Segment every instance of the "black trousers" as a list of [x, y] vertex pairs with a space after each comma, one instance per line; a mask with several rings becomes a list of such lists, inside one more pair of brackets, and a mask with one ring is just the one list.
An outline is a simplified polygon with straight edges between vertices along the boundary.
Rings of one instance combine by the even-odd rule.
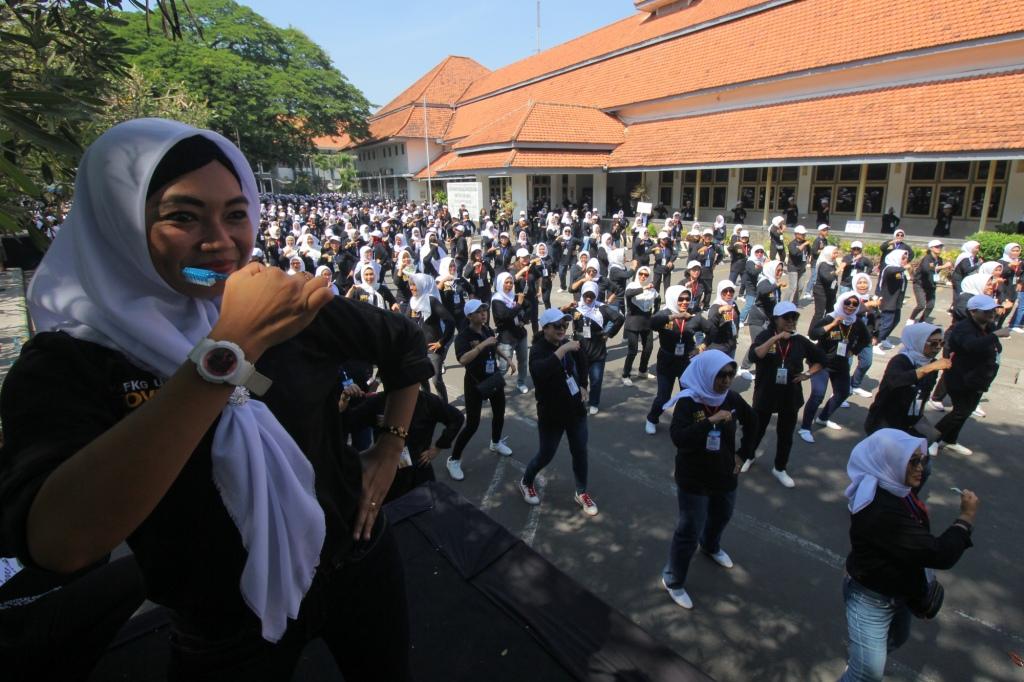
[[927, 290], [919, 284], [915, 283], [913, 287], [916, 304], [908, 319], [920, 322], [926, 321], [931, 314], [934, 308], [936, 299], [936, 294], [935, 289]]
[[643, 374], [647, 372], [650, 358], [653, 348], [651, 329], [639, 331], [625, 330], [624, 333], [627, 343], [627, 353], [624, 364], [622, 376], [625, 378], [630, 376], [632, 370], [632, 366], [637, 354], [639, 345], [642, 343], [642, 351], [640, 356], [639, 373]]
[[[793, 442], [793, 437], [796, 426], [798, 412], [798, 408], [783, 408], [778, 413], [776, 427], [776, 451], [774, 463], [774, 468], [779, 471], [784, 471], [787, 467]], [[754, 444], [754, 451], [759, 447], [768, 427], [773, 413], [765, 410], [756, 410], [758, 418], [758, 429]]]
[[67, 585], [23, 606], [0, 609], [0, 659], [3, 679], [7, 682], [69, 681], [86, 680], [115, 635], [145, 600], [145, 589], [134, 557], [125, 557], [95, 569]]
[[[467, 378], [464, 386], [465, 422], [462, 429], [458, 434], [454, 442], [451, 458], [455, 460], [460, 460], [464, 449], [478, 429], [484, 400], [474, 385], [469, 383], [472, 379]], [[498, 442], [502, 435], [505, 413], [505, 394], [503, 389], [493, 395], [489, 400], [492, 413], [491, 434], [491, 442]]]
[[401, 560], [395, 539], [388, 525], [383, 522], [363, 554], [328, 572], [318, 573], [304, 599], [296, 621], [291, 621], [283, 638], [275, 644], [261, 638], [258, 621], [248, 622], [224, 639], [213, 641], [173, 627], [171, 637], [171, 660], [168, 678], [169, 682], [240, 680], [267, 682], [288, 682], [303, 650], [310, 640], [321, 636], [330, 650], [346, 682], [409, 681], [411, 677], [409, 666], [410, 641], [406, 598]]
[[713, 287], [713, 278], [707, 278], [701, 277], [699, 280], [703, 288], [701, 303], [701, 310], [707, 310], [712, 299]]
[[660, 291], [664, 292], [671, 284], [672, 270], [662, 270], [659, 268], [655, 268], [653, 274], [653, 284], [655, 291]]
[[945, 443], [954, 444], [958, 443], [959, 434], [963, 426], [979, 404], [983, 393], [979, 391], [961, 390], [954, 390], [950, 389], [948, 393], [952, 401], [953, 406], [951, 412], [945, 414], [935, 426], [940, 435], [940, 440]]

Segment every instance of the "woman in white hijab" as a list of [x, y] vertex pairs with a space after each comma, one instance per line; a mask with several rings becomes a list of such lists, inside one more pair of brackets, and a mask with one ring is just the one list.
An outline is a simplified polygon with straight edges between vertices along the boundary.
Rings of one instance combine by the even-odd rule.
[[315, 270], [315, 277], [321, 277], [330, 282], [329, 288], [335, 296], [339, 295], [340, 293], [333, 281], [333, 274], [328, 266], [322, 265]]
[[980, 249], [980, 243], [973, 240], [965, 241], [961, 247], [961, 251], [956, 257], [950, 278], [953, 289], [954, 299], [958, 296], [960, 292], [961, 283], [963, 279], [972, 274], [980, 267], [981, 261], [978, 256]]
[[289, 266], [286, 274], [290, 276], [300, 275], [306, 272], [303, 258], [296, 254], [288, 259]]
[[[729, 389], [738, 369], [732, 358], [718, 350], [710, 349], [695, 357], [683, 373], [680, 383], [683, 388], [665, 406], [665, 410], [674, 408], [670, 432], [676, 451], [674, 475], [678, 493], [679, 520], [672, 539], [668, 561], [662, 573], [663, 584], [676, 604], [687, 609], [693, 608], [693, 603], [685, 587], [690, 560], [698, 547], [722, 568], [733, 568], [733, 561], [721, 547], [721, 538], [734, 510], [738, 476], [742, 463], [749, 457], [757, 427], [755, 413], [739, 394]], [[737, 449], [737, 421], [742, 428], [742, 443]]]
[[627, 285], [624, 296], [626, 309], [624, 333], [627, 343], [627, 352], [622, 372], [622, 381], [625, 386], [632, 386], [631, 373], [633, 362], [642, 343], [642, 349], [638, 371], [638, 378], [656, 379], [655, 375], [649, 372], [649, 362], [653, 349], [650, 321], [654, 314], [659, 309], [661, 300], [658, 290], [654, 287], [651, 269], [647, 266], [641, 266], [636, 272], [634, 279]]
[[813, 278], [814, 283], [812, 288], [814, 307], [814, 311], [810, 320], [809, 329], [830, 310], [834, 307], [844, 264], [838, 260], [839, 252], [836, 247], [831, 245], [823, 247], [819, 254], [815, 266]]
[[[6, 378], [2, 417], [6, 441], [0, 485], [5, 516], [24, 519], [25, 559], [53, 571], [68, 574], [90, 566], [126, 540], [139, 560], [151, 598], [174, 611], [171, 662], [179, 678], [248, 676], [254, 665], [289, 678], [302, 642], [313, 634], [348, 631], [337, 619], [354, 619], [361, 627], [328, 643], [346, 677], [409, 679], [406, 628], [397, 551], [378, 510], [393, 478], [402, 446], [402, 438], [384, 437], [362, 459], [338, 440], [328, 406], [338, 400], [337, 376], [343, 358], [359, 358], [379, 365], [391, 387], [386, 423], [399, 435], [408, 427], [419, 381], [430, 371], [413, 325], [333, 296], [322, 277], [294, 276], [248, 261], [259, 221], [257, 183], [243, 154], [223, 136], [172, 121], [144, 119], [116, 125], [92, 144], [79, 164], [73, 210], [36, 272], [27, 298], [38, 331]], [[65, 427], [59, 437], [39, 429], [38, 416], [59, 408]], [[354, 538], [369, 541], [357, 573], [347, 566]], [[236, 639], [230, 655], [210, 636], [209, 623]], [[307, 593], [319, 606], [302, 609]]]
[[[410, 284], [409, 317], [420, 326], [423, 331], [427, 346], [427, 357], [434, 368], [433, 380], [435, 391], [445, 402], [449, 402], [446, 386], [443, 377], [444, 358], [456, 329], [455, 320], [452, 314], [445, 308], [433, 277], [423, 273], [411, 275]], [[429, 393], [429, 386], [424, 379], [423, 386]]]
[[1003, 265], [1003, 284], [999, 297], [1005, 303], [1016, 304], [1016, 310], [1013, 314], [1010, 324], [1011, 330], [1017, 333], [1024, 333], [1024, 291], [1024, 278], [1022, 274], [1024, 263], [1021, 259], [1021, 244], [1012, 242], [1005, 245], [1000, 261]]
[[925, 440], [894, 429], [883, 428], [864, 439], [852, 451], [847, 468], [851, 482], [845, 491], [851, 516], [850, 532], [851, 550], [846, 560], [843, 587], [848, 629], [848, 666], [839, 682], [879, 681], [883, 679], [887, 655], [908, 640], [912, 614], [921, 618], [932, 618], [941, 606], [943, 591], [934, 574], [933, 569], [947, 570], [953, 567], [969, 546], [979, 498], [972, 492], [964, 489], [960, 497], [960, 515], [939, 537], [931, 535], [929, 509], [916, 496], [928, 458]]
[[907, 251], [898, 249], [891, 252], [886, 256], [882, 270], [879, 275], [878, 291], [881, 301], [879, 308], [881, 313], [878, 337], [879, 342], [877, 349], [884, 352], [890, 350], [894, 345], [887, 339], [899, 324], [909, 278], [907, 270], [909, 263], [909, 255]]

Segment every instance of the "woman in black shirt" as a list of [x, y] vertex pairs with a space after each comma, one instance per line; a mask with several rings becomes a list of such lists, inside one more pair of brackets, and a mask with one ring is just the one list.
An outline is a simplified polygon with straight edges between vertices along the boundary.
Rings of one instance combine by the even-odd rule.
[[596, 415], [599, 411], [605, 364], [607, 357], [607, 343], [622, 327], [625, 320], [624, 316], [611, 306], [599, 302], [599, 286], [593, 282], [583, 283], [580, 304], [572, 315], [573, 332], [580, 345], [580, 352], [587, 360], [590, 391], [588, 396], [589, 414]]
[[838, 290], [838, 286], [844, 267], [844, 263], [835, 264], [839, 253], [835, 246], [825, 246], [821, 251], [817, 259], [815, 271], [813, 289], [814, 312], [808, 329], [812, 328], [828, 311], [834, 307]]
[[[665, 408], [674, 407], [670, 436], [676, 449], [674, 478], [677, 486], [680, 517], [672, 539], [668, 561], [662, 573], [663, 584], [676, 604], [689, 610], [693, 605], [685, 586], [690, 560], [698, 547], [723, 568], [732, 568], [734, 563], [719, 543], [734, 509], [738, 475], [742, 464], [749, 456], [757, 426], [755, 413], [739, 394], [729, 389], [736, 374], [736, 363], [725, 353], [712, 349], [697, 355], [684, 372], [681, 382], [683, 390], [675, 395]], [[742, 428], [742, 443], [738, 449], [736, 443], [737, 421]]]
[[490, 263], [483, 259], [483, 253], [481, 247], [473, 247], [470, 253], [470, 261], [463, 270], [463, 275], [469, 295], [481, 301], [488, 302], [492, 295], [492, 285], [494, 278], [494, 271]]
[[[27, 299], [39, 333], [27, 344], [4, 384], [0, 405], [6, 441], [0, 468], [0, 503], [3, 539], [25, 564], [67, 574], [87, 567], [127, 540], [144, 575], [149, 598], [172, 610], [171, 679], [288, 679], [306, 641], [322, 633], [347, 679], [409, 679], [407, 629], [398, 552], [377, 512], [394, 476], [415, 401], [416, 384], [430, 373], [420, 332], [404, 318], [332, 295], [323, 278], [288, 277], [278, 269], [248, 263], [259, 218], [256, 180], [242, 153], [222, 136], [170, 121], [145, 119], [117, 125], [92, 144], [79, 166], [74, 209], [37, 270]], [[342, 444], [337, 426], [338, 367], [352, 357], [377, 364], [390, 393], [385, 413], [386, 432], [363, 458]], [[201, 285], [181, 271], [183, 267], [201, 268], [205, 273]], [[55, 431], [47, 421], [55, 408], [62, 414], [62, 428]]]
[[639, 376], [647, 375], [648, 379], [654, 377], [648, 373], [648, 364], [653, 348], [650, 320], [654, 313], [660, 307], [660, 295], [653, 285], [650, 267], [642, 266], [637, 271], [633, 281], [628, 284], [625, 290], [625, 302], [626, 314], [624, 334], [627, 342], [627, 352], [622, 372], [622, 381], [625, 386], [632, 386], [632, 381], [630, 377], [633, 362], [638, 352], [638, 346], [642, 344], [639, 367]]
[[[408, 316], [423, 330], [429, 360], [434, 369], [433, 383], [436, 393], [448, 402], [447, 390], [443, 377], [443, 365], [448, 346], [454, 335], [456, 327], [454, 318], [444, 305], [433, 279], [430, 275], [419, 273], [410, 277], [410, 291], [412, 295], [410, 299]], [[429, 386], [424, 380], [424, 388], [429, 391]]]
[[931, 535], [929, 511], [912, 490], [922, 484], [922, 474], [927, 461], [926, 441], [893, 429], [881, 429], [860, 442], [852, 451], [846, 470], [852, 482], [845, 491], [850, 513], [850, 532], [851, 550], [846, 560], [843, 592], [847, 615], [849, 651], [848, 666], [840, 681], [882, 680], [888, 653], [902, 645], [909, 636], [911, 612], [924, 613], [938, 589], [933, 570], [950, 570], [970, 545], [978, 499], [972, 491], [961, 492], [960, 516], [938, 537]]
[[408, 302], [412, 295], [409, 286], [411, 276], [416, 274], [416, 266], [409, 251], [404, 249], [398, 252], [392, 274], [392, 280], [395, 286], [395, 297], [403, 313], [408, 310]]
[[[776, 450], [773, 475], [785, 488], [796, 485], [786, 471], [799, 409], [804, 403], [802, 383], [824, 369], [825, 357], [817, 345], [795, 331], [800, 312], [792, 302], [784, 301], [775, 305], [772, 315], [773, 327], [760, 332], [753, 342], [748, 353], [748, 359], [758, 365], [754, 387], [753, 406], [758, 418], [758, 428], [752, 448], [755, 453], [768, 427], [773, 413], [777, 413]], [[743, 463], [742, 472], [749, 470], [754, 454]]]
[[[710, 306], [707, 315], [705, 329], [705, 337], [703, 343], [706, 347], [721, 350], [731, 357], [735, 356], [739, 324], [739, 310], [735, 302], [735, 286], [730, 280], [721, 280], [717, 286], [717, 296]], [[747, 380], [752, 378], [747, 371]]]
[[928, 250], [914, 270], [913, 279], [913, 288], [916, 304], [908, 318], [908, 323], [915, 322], [926, 322], [934, 309], [936, 294], [936, 285], [942, 272], [951, 269], [952, 265], [943, 261], [941, 254], [943, 243], [938, 240], [933, 240], [928, 243]]
[[886, 256], [883, 268], [879, 276], [878, 293], [881, 298], [880, 310], [881, 314], [878, 337], [880, 350], [885, 351], [890, 350], [893, 346], [888, 340], [889, 335], [895, 330], [899, 323], [907, 285], [907, 275], [906, 268], [909, 262], [909, 256], [906, 250], [899, 249], [891, 252]]
[[692, 302], [692, 293], [681, 285], [672, 285], [666, 291], [665, 307], [653, 316], [650, 321], [651, 331], [657, 331], [659, 338], [659, 350], [656, 360], [657, 392], [645, 421], [645, 432], [650, 435], [655, 434], [658, 421], [677, 381], [696, 352], [694, 334], [701, 329], [702, 317], [688, 311]]
[[980, 245], [978, 241], [971, 240], [964, 243], [961, 247], [961, 253], [957, 255], [952, 272], [950, 277], [954, 294], [954, 298], [959, 295], [961, 284], [964, 278], [975, 272], [981, 266], [981, 261], [978, 256], [980, 249]]
[[[522, 280], [516, 281], [511, 273], [503, 272], [497, 276], [494, 293], [490, 302], [491, 313], [497, 332], [499, 357], [511, 358], [514, 353], [519, 369], [517, 376], [517, 390], [525, 394], [528, 390], [522, 368], [528, 367], [528, 348], [526, 324], [528, 320], [528, 313], [525, 286]], [[499, 369], [504, 373], [508, 371], [510, 365], [499, 360]]]
[[850, 394], [850, 358], [857, 355], [870, 341], [867, 329], [857, 314], [861, 304], [859, 296], [851, 291], [840, 296], [832, 313], [822, 318], [810, 331], [809, 337], [817, 342], [826, 359], [826, 372], [819, 372], [811, 380], [812, 391], [804, 408], [801, 427], [798, 433], [805, 442], [814, 443], [814, 438], [810, 431], [817, 411], [831, 382], [833, 394], [816, 421], [829, 429], [842, 430], [842, 426], [828, 419]]

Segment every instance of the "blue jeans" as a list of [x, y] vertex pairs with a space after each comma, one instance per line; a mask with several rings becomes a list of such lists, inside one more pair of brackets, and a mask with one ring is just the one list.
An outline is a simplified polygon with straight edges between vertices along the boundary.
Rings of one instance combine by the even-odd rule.
[[590, 406], [599, 407], [604, 373], [606, 361], [602, 360], [600, 361], [593, 361], [589, 366], [588, 372], [589, 378], [589, 397], [588, 402]]
[[657, 392], [646, 420], [652, 423], [657, 424], [664, 411], [664, 405], [672, 395], [676, 385], [679, 375], [672, 373], [663, 373], [659, 363], [657, 375]]
[[678, 491], [679, 520], [673, 535], [668, 560], [663, 572], [663, 579], [669, 588], [677, 589], [684, 587], [691, 558], [698, 547], [698, 539], [703, 550], [712, 554], [720, 550], [720, 540], [726, 526], [732, 515], [735, 504], [736, 490], [726, 493], [718, 493], [710, 495], [695, 495]]
[[807, 430], [811, 428], [815, 414], [825, 395], [830, 380], [832, 385], [833, 395], [822, 410], [820, 416], [821, 420], [827, 420], [829, 417], [850, 394], [850, 381], [849, 368], [841, 370], [827, 369], [818, 372], [810, 378], [811, 388], [811, 394], [805, 403], [801, 427]]
[[[526, 386], [526, 377], [529, 371], [528, 358], [529, 352], [529, 348], [526, 335], [514, 345], [510, 344], [500, 343], [496, 346], [507, 358], [512, 358], [514, 353], [518, 370], [516, 376], [517, 386], [521, 387]], [[508, 363], [499, 355], [497, 361], [499, 370], [503, 375], [507, 375]]]
[[857, 367], [852, 376], [850, 383], [851, 390], [860, 387], [868, 371], [872, 365], [874, 355], [873, 348], [869, 343], [857, 356]]
[[565, 418], [564, 422], [552, 424], [538, 419], [539, 450], [527, 466], [522, 481], [529, 486], [533, 485], [536, 475], [551, 462], [558, 449], [563, 433], [567, 435], [577, 493], [586, 492], [588, 472], [587, 445], [588, 435], [587, 420], [585, 416]]
[[911, 614], [904, 603], [869, 590], [847, 576], [843, 583], [843, 589], [848, 629], [848, 667], [839, 682], [875, 682], [883, 679], [887, 654], [901, 646], [909, 637]]
[[1024, 326], [1024, 292], [1018, 292], [1017, 303], [1017, 307], [1010, 327], [1019, 327]]
[[745, 298], [745, 303], [740, 315], [740, 322], [745, 324], [750, 311], [754, 306], [756, 299], [756, 295], [752, 294], [748, 294]]
[[901, 310], [896, 310], [892, 311], [882, 311], [879, 324], [879, 335], [878, 337], [880, 342], [885, 341], [898, 325], [901, 317]]

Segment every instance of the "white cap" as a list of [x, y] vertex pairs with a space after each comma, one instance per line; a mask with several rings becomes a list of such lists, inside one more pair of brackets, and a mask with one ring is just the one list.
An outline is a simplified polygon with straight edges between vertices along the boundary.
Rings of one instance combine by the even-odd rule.
[[556, 308], [549, 308], [542, 313], [539, 318], [539, 326], [544, 327], [569, 318], [567, 314]]
[[521, 248], [516, 251], [516, 257], [520, 258], [525, 257], [529, 257], [530, 253], [526, 248]]
[[799, 315], [799, 311], [796, 305], [790, 301], [781, 301], [774, 306], [773, 311], [773, 317], [780, 317], [786, 314], [795, 312]]
[[851, 249], [856, 248], [858, 248], [863, 249], [863, 245], [861, 241], [853, 241], [850, 246]]
[[702, 232], [701, 234], [704, 235], [709, 235], [713, 236], [714, 235], [714, 231], [713, 230], [709, 228], [705, 228]]
[[826, 230], [830, 229], [830, 225], [823, 223], [817, 226], [818, 231]]
[[934, 239], [930, 241], [929, 241], [927, 245], [930, 248], [936, 247], [940, 247], [944, 245], [942, 241], [940, 240]]
[[695, 260], [692, 260], [687, 263], [686, 269], [689, 270], [695, 268], [702, 268], [702, 266], [700, 262]]
[[484, 307], [485, 304], [481, 301], [477, 299], [470, 299], [466, 301], [464, 307], [464, 311], [465, 315], [470, 315], [476, 313], [480, 308]]
[[772, 218], [771, 224], [776, 227], [777, 227], [783, 224], [785, 220], [783, 216], [776, 216]]
[[661, 239], [669, 239], [669, 233], [663, 230], [658, 233], [658, 238]]
[[794, 229], [794, 233], [797, 234], [806, 234], [806, 228], [802, 225], [797, 225]]
[[979, 294], [971, 297], [967, 304], [967, 310], [976, 310], [987, 311], [995, 309], [997, 305], [996, 301], [991, 297], [983, 294]]
[[739, 235], [742, 238], [747, 237], [745, 238], [749, 238], [750, 235], [748, 230], [740, 230]]

